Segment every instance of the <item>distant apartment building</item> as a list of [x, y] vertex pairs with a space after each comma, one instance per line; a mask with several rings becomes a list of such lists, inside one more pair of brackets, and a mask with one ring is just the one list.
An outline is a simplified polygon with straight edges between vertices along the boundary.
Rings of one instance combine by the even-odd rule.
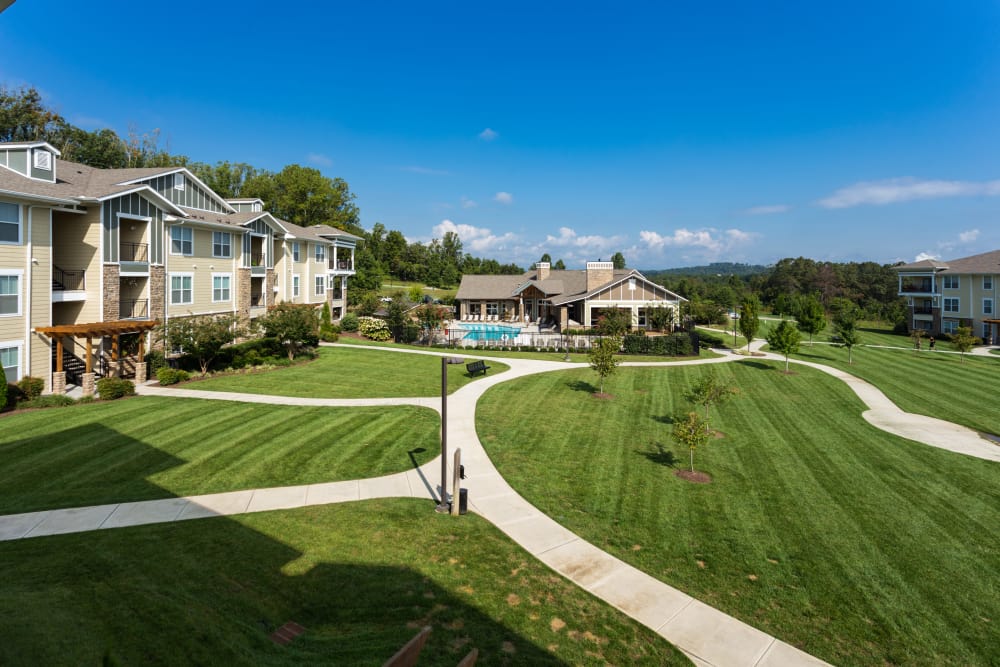
[[267, 307], [283, 301], [317, 305], [329, 303], [335, 319], [343, 313], [347, 303], [347, 278], [354, 274], [354, 252], [359, 237], [328, 226], [301, 227], [279, 219], [264, 210], [261, 199], [224, 199], [184, 167], [125, 169], [98, 169], [58, 159], [59, 151], [46, 142], [0, 143], [0, 359], [9, 382], [30, 375], [46, 378], [47, 390], [60, 391], [76, 374], [103, 375], [133, 372], [127, 360], [137, 345], [149, 346], [148, 333], [157, 323], [168, 323], [171, 318], [230, 313], [248, 321], [265, 314]]
[[997, 281], [1000, 276], [1000, 249], [978, 255], [947, 261], [929, 259], [895, 267], [899, 277], [899, 295], [907, 299], [910, 330], [921, 329], [932, 335], [955, 333], [959, 327], [970, 327], [975, 335], [982, 338], [987, 344], [996, 343], [1000, 338], [998, 327], [1000, 320], [997, 315]]

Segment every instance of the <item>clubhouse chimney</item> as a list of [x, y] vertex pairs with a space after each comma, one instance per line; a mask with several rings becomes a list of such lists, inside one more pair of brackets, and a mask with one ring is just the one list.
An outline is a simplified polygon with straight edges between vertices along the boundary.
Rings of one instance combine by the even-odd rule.
[[613, 278], [614, 266], [613, 262], [587, 262], [586, 266], [587, 282], [587, 290], [588, 292], [610, 282]]
[[536, 262], [537, 280], [541, 281], [548, 279], [550, 271], [550, 263], [546, 262]]

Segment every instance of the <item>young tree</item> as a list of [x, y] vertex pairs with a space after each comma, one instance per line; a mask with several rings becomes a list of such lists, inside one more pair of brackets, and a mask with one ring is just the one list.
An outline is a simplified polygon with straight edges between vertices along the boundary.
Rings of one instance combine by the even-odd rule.
[[840, 345], [847, 348], [849, 352], [849, 364], [853, 364], [852, 354], [853, 347], [860, 344], [860, 335], [857, 329], [857, 307], [848, 301], [846, 305], [842, 304], [835, 312], [834, 319], [834, 338]]
[[230, 343], [237, 337], [243, 334], [236, 317], [232, 315], [213, 316], [205, 315], [171, 319], [167, 325], [159, 330], [159, 334], [169, 348], [174, 350], [181, 349], [186, 354], [197, 359], [203, 376], [207, 374], [209, 366], [224, 345]]
[[684, 398], [693, 404], [703, 406], [705, 411], [704, 420], [707, 428], [709, 424], [710, 414], [710, 408], [714, 405], [720, 405], [739, 393], [738, 388], [721, 380], [714, 369], [710, 369], [693, 387], [684, 394]]
[[647, 320], [652, 328], [660, 332], [669, 331], [672, 327], [674, 319], [674, 312], [672, 307], [657, 306], [647, 310]]
[[809, 334], [809, 344], [812, 345], [814, 334], [818, 334], [824, 330], [827, 324], [823, 307], [818, 298], [813, 294], [804, 298], [801, 304], [796, 318], [798, 323], [799, 330]]
[[925, 330], [914, 328], [916, 329], [911, 330], [910, 336], [914, 343], [914, 350], [918, 352], [921, 348], [921, 340], [925, 335]]
[[411, 285], [408, 291], [408, 296], [411, 302], [415, 304], [421, 302], [423, 297], [423, 291], [420, 285]]
[[320, 329], [319, 327], [320, 338], [325, 341], [329, 339], [334, 339], [335, 341], [334, 335], [331, 312], [330, 306], [328, 301], [324, 301], [320, 317]]
[[620, 337], [625, 334], [631, 323], [631, 312], [614, 307], [602, 309], [596, 327], [599, 333], [605, 336]]
[[597, 340], [592, 346], [588, 354], [590, 365], [593, 370], [598, 373], [600, 380], [600, 393], [603, 394], [603, 385], [605, 378], [613, 374], [620, 362], [616, 356], [621, 345], [621, 341], [618, 337], [612, 336]]
[[694, 472], [693, 462], [694, 452], [698, 447], [706, 445], [710, 437], [707, 423], [695, 410], [675, 417], [673, 422], [672, 435], [676, 441], [689, 448], [690, 472]]
[[801, 334], [795, 326], [788, 320], [782, 320], [779, 325], [771, 330], [767, 337], [768, 345], [774, 350], [784, 355], [785, 359], [785, 372], [788, 373], [789, 355], [797, 352], [801, 341]]
[[448, 308], [431, 303], [427, 303], [419, 307], [415, 311], [417, 318], [421, 325], [427, 332], [427, 345], [432, 344], [433, 331], [441, 327], [448, 314]]
[[961, 359], [964, 364], [964, 355], [970, 351], [978, 340], [973, 334], [971, 327], [959, 327], [955, 333], [950, 335], [950, 339], [952, 343], [961, 353]]
[[315, 346], [318, 342], [319, 322], [317, 312], [313, 306], [306, 304], [281, 303], [270, 309], [261, 322], [266, 335], [277, 339], [285, 346], [290, 362], [305, 346]]
[[751, 341], [759, 330], [760, 326], [759, 314], [760, 310], [760, 303], [756, 295], [751, 295], [742, 302], [739, 320], [739, 326], [740, 332], [747, 340], [747, 350], [749, 353]]
[[405, 301], [402, 292], [397, 292], [393, 297], [391, 302], [387, 306], [387, 315], [386, 320], [396, 342], [402, 342], [406, 318], [404, 306]]

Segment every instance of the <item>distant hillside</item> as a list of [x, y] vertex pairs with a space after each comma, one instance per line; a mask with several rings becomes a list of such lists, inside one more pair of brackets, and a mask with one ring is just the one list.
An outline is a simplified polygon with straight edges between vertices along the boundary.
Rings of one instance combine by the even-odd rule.
[[734, 275], [738, 277], [745, 277], [769, 273], [773, 267], [727, 262], [721, 262], [702, 266], [686, 267], [645, 271], [641, 272], [654, 281], [658, 277], [676, 276], [701, 277]]

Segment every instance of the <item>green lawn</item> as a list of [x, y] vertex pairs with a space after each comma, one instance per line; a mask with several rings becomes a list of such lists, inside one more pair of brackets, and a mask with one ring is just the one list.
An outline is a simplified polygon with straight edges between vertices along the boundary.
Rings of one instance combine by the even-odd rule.
[[960, 355], [926, 351], [926, 340], [923, 351], [856, 347], [853, 352], [853, 364], [848, 365], [848, 350], [828, 345], [801, 345], [799, 352], [791, 357], [836, 367], [862, 378], [878, 387], [903, 410], [959, 423], [983, 432], [1000, 434], [1000, 412], [995, 408], [1000, 390], [1000, 359], [967, 355], [963, 361]]
[[[550, 664], [680, 665], [687, 660], [662, 638], [553, 573], [486, 522], [471, 514], [459, 519], [435, 514], [427, 501], [392, 499], [40, 538], [0, 543], [0, 625], [5, 639], [0, 644], [0, 664], [11, 665], [181, 664], [256, 665], [380, 665], [426, 624], [434, 627], [418, 665], [452, 667], [473, 648], [479, 649], [479, 665]], [[306, 632], [285, 647], [270, 641], [269, 634], [290, 620], [305, 626]]]
[[[807, 367], [785, 376], [777, 363], [750, 360], [717, 366], [715, 371], [740, 387], [743, 395], [713, 411], [713, 426], [725, 435], [696, 453], [696, 468], [712, 475], [711, 484], [692, 484], [674, 476], [674, 468], [685, 465], [689, 453], [670, 439], [670, 417], [688, 406], [680, 396], [708, 369], [704, 367], [622, 368], [605, 383], [612, 400], [593, 398], [595, 375], [583, 369], [526, 377], [490, 388], [477, 412], [479, 436], [503, 475], [531, 502], [575, 532], [618, 557], [716, 607], [834, 664], [988, 665], [996, 661], [1000, 594], [1000, 465], [917, 444], [880, 432], [861, 419], [862, 404], [840, 381]], [[925, 391], [950, 392], [930, 384]]]
[[153, 397], [137, 397], [111, 402], [9, 414], [0, 419], [0, 514], [276, 486], [295, 485], [370, 477], [403, 471], [432, 459], [438, 450], [439, 416], [431, 409], [408, 406], [373, 408], [314, 408]]
[[404, 296], [408, 297], [411, 286], [416, 286], [420, 287], [423, 294], [431, 296], [434, 299], [444, 299], [449, 298], [453, 299], [457, 292], [457, 286], [452, 288], [441, 288], [429, 287], [423, 283], [410, 281], [393, 280], [383, 283], [379, 291], [379, 296], [393, 298], [397, 292], [402, 292]]
[[[258, 373], [224, 375], [181, 385], [189, 389], [303, 397], [328, 398], [418, 397], [439, 396], [441, 392], [441, 357], [437, 356], [383, 352], [373, 349], [334, 347], [320, 347], [318, 359], [310, 362]], [[448, 365], [448, 388], [452, 392], [473, 381], [463, 364]], [[492, 363], [489, 373], [495, 374], [510, 369], [502, 364]], [[475, 356], [457, 355], [471, 361]]]

